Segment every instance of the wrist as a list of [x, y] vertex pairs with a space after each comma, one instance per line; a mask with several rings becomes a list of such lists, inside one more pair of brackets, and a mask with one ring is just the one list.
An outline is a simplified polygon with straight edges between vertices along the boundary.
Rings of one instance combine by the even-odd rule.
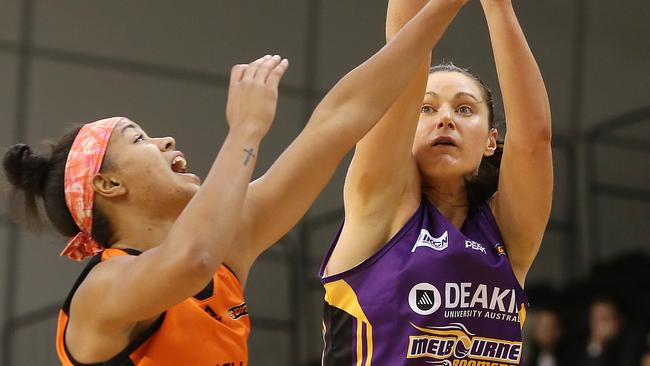
[[[430, 0], [421, 12], [422, 13], [426, 14], [426, 18], [436, 20], [440, 17], [441, 14], [456, 14], [469, 0], [448, 0], [436, 1]], [[422, 16], [419, 13], [418, 16]]]
[[237, 125], [230, 128], [228, 135], [238, 140], [259, 144], [263, 138], [266, 134], [267, 130], [265, 128], [261, 127], [259, 123], [241, 123]]
[[482, 7], [486, 10], [512, 9], [512, 0], [481, 0]]

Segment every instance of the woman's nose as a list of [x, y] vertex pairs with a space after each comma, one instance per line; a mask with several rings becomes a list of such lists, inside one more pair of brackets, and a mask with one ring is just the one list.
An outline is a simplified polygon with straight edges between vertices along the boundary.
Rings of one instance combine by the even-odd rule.
[[452, 117], [452, 112], [450, 111], [442, 111], [439, 122], [438, 121], [437, 127], [439, 128], [443, 128], [445, 127], [453, 129], [455, 128], [455, 124]]
[[161, 151], [164, 151], [175, 150], [176, 145], [175, 140], [173, 137], [165, 137], [160, 139], [161, 141], [160, 145], [159, 146], [161, 147]]

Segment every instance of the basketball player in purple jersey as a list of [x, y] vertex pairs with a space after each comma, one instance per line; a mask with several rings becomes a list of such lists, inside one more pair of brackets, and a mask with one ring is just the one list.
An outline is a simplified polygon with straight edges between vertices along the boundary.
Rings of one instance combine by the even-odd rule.
[[[510, 0], [481, 0], [489, 28], [505, 109], [508, 131], [502, 145], [495, 128], [492, 96], [486, 85], [467, 71], [450, 64], [433, 67], [426, 78], [430, 58], [423, 58], [420, 70], [383, 118], [357, 145], [344, 188], [345, 221], [323, 263], [320, 274], [326, 290], [324, 322], [324, 365], [391, 365], [502, 366], [520, 364], [522, 352], [521, 332], [528, 304], [523, 288], [526, 275], [539, 248], [550, 212], [552, 191], [551, 121], [547, 94], [540, 72], [519, 25]], [[389, 0], [387, 23], [388, 40], [426, 1], [421, 0]], [[448, 1], [448, 6], [461, 8], [463, 1]]]

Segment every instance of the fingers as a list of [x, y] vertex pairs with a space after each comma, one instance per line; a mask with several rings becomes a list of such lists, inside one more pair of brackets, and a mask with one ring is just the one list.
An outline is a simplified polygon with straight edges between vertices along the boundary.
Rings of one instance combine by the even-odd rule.
[[277, 87], [289, 64], [287, 59], [283, 59], [278, 55], [273, 56], [267, 55], [256, 60], [249, 64], [240, 64], [236, 65], [232, 68], [230, 82], [231, 86], [236, 83], [242, 81], [255, 81], [268, 84], [274, 87]]
[[249, 65], [243, 64], [236, 64], [238, 65], [234, 65], [231, 71], [230, 80], [230, 86], [237, 83], [241, 81], [242, 77], [248, 66]]
[[260, 58], [254, 61], [247, 66], [246, 70], [243, 75], [242, 80], [247, 81], [251, 81], [254, 79], [257, 72], [260, 66], [272, 58], [269, 54], [265, 56]]
[[256, 80], [262, 83], [266, 83], [268, 77], [270, 72], [278, 66], [282, 59], [279, 55], [275, 55], [271, 58], [266, 60], [258, 69], [255, 76]]
[[267, 80], [267, 84], [273, 88], [277, 88], [282, 77], [285, 73], [289, 65], [289, 61], [286, 59], [284, 59], [280, 62], [279, 62], [269, 74]]

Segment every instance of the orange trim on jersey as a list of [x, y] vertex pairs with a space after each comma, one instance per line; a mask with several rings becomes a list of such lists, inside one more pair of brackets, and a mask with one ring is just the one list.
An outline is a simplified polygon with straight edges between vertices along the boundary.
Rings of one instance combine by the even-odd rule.
[[[200, 299], [191, 297], [167, 310], [146, 333], [151, 332], [145, 339], [137, 339], [122, 352], [102, 365], [123, 364], [128, 361], [137, 366], [208, 365], [212, 366], [230, 364], [238, 366], [248, 364], [247, 341], [250, 330], [250, 323], [241, 285], [233, 273], [222, 264], [211, 281], [212, 291], [208, 288], [200, 293]], [[91, 268], [80, 274], [80, 279], [72, 290], [65, 305], [59, 313], [57, 335], [57, 353], [63, 366], [76, 366], [83, 365], [71, 359], [64, 344], [65, 332], [69, 316], [67, 307], [76, 289]], [[129, 255], [125, 251], [117, 249], [107, 249], [102, 252], [94, 262], [89, 263], [89, 267], [114, 256]]]

